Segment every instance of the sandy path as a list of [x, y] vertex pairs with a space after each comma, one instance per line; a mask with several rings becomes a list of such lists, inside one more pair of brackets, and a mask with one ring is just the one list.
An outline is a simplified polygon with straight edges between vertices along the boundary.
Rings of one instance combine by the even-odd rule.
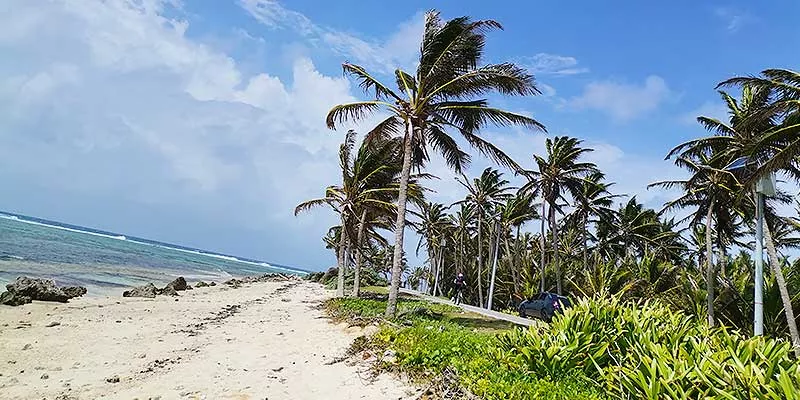
[[290, 282], [254, 284], [236, 289], [220, 286], [183, 292], [178, 299], [160, 296], [155, 299], [92, 298], [73, 300], [70, 304], [36, 303], [14, 308], [0, 305], [0, 399], [86, 400], [87, 399], [335, 399], [404, 399], [410, 396], [409, 388], [385, 375], [368, 383], [357, 368], [344, 363], [326, 364], [342, 354], [357, 333], [329, 323], [314, 306], [329, 294], [316, 284]]

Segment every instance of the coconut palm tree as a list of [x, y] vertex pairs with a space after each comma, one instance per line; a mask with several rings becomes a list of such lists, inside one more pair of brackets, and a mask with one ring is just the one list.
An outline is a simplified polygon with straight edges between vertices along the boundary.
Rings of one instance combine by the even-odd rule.
[[574, 209], [565, 222], [569, 225], [580, 227], [581, 233], [583, 266], [584, 270], [589, 270], [588, 254], [589, 226], [590, 223], [596, 223], [596, 219], [600, 219], [611, 220], [615, 211], [611, 208], [615, 199], [623, 196], [609, 193], [609, 188], [615, 184], [603, 182], [605, 175], [598, 170], [586, 176], [582, 183], [581, 192], [574, 205]]
[[503, 178], [503, 174], [498, 170], [491, 168], [486, 168], [478, 178], [474, 178], [471, 184], [465, 176], [457, 180], [461, 185], [467, 189], [468, 193], [465, 199], [453, 204], [470, 204], [475, 208], [477, 216], [477, 286], [480, 306], [484, 308], [484, 300], [482, 288], [484, 260], [483, 257], [483, 230], [484, 222], [487, 217], [487, 213], [491, 214], [491, 210], [498, 207], [504, 201], [512, 196], [509, 192], [513, 189], [508, 186], [509, 182]]
[[[556, 213], [563, 214], [562, 205], [571, 203], [566, 196], [570, 195], [573, 199], [580, 199], [584, 178], [598, 171], [595, 164], [581, 160], [585, 155], [594, 150], [581, 147], [582, 141], [576, 138], [558, 136], [552, 139], [547, 138], [545, 144], [547, 153], [545, 158], [538, 155], [533, 156], [538, 170], [526, 171], [521, 172], [528, 178], [529, 182], [521, 188], [522, 192], [530, 192], [541, 195], [544, 201], [542, 205], [542, 217], [548, 215], [550, 232], [552, 233], [553, 259], [556, 270], [557, 292], [561, 295], [562, 289], [561, 274], [558, 253], [558, 235], [556, 221]], [[544, 259], [544, 232], [542, 232], [542, 266], [546, 265]], [[549, 214], [545, 211], [545, 204], [548, 208]]]
[[[739, 194], [754, 191], [756, 181], [765, 173], [783, 171], [795, 177], [800, 177], [797, 154], [792, 153], [794, 144], [793, 127], [800, 122], [800, 114], [797, 110], [790, 79], [780, 70], [768, 70], [774, 80], [755, 78], [736, 78], [723, 82], [718, 86], [726, 86], [744, 84], [741, 96], [738, 100], [724, 92], [719, 91], [728, 108], [730, 123], [725, 123], [713, 118], [702, 117], [697, 120], [716, 135], [685, 142], [673, 149], [668, 156], [679, 154], [683, 158], [696, 157], [703, 154], [713, 154], [713, 158], [731, 162], [744, 158], [749, 165], [756, 166], [739, 172], [737, 177], [746, 188]], [[790, 333], [796, 354], [800, 357], [800, 337], [795, 320], [790, 297], [770, 230], [769, 223], [764, 225], [764, 236], [768, 256], [776, 278], [783, 302]], [[773, 92], [783, 97], [773, 102]]]
[[[395, 213], [395, 206], [392, 202], [397, 198], [399, 177], [401, 167], [400, 160], [402, 155], [398, 139], [387, 140], [383, 139], [370, 142], [362, 142], [357, 153], [353, 155], [357, 133], [349, 130], [340, 148], [339, 156], [342, 173], [342, 184], [329, 186], [326, 190], [325, 197], [309, 200], [298, 205], [295, 209], [295, 215], [318, 206], [327, 205], [333, 208], [340, 216], [338, 263], [339, 267], [337, 290], [339, 296], [344, 296], [344, 281], [348, 248], [354, 250], [356, 260], [354, 290], [354, 296], [359, 294], [359, 280], [365, 232], [380, 228], [391, 229], [391, 220]], [[415, 183], [416, 176], [411, 185], [410, 196], [416, 200], [422, 198], [421, 188]], [[376, 233], [367, 234], [374, 238]]]
[[367, 134], [368, 138], [392, 136], [402, 137], [403, 157], [395, 227], [395, 252], [386, 315], [394, 317], [400, 279], [406, 211], [407, 190], [412, 164], [422, 169], [429, 156], [429, 149], [440, 153], [451, 168], [458, 172], [470, 161], [469, 155], [461, 149], [451, 133], [456, 132], [472, 147], [502, 164], [516, 170], [520, 167], [497, 147], [477, 134], [487, 125], [508, 126], [515, 125], [543, 131], [544, 125], [527, 116], [491, 107], [484, 96], [493, 93], [524, 96], [539, 94], [532, 75], [522, 68], [510, 63], [482, 65], [486, 32], [501, 27], [496, 21], [488, 20], [473, 21], [468, 17], [460, 17], [444, 22], [437, 11], [426, 12], [417, 70], [413, 75], [399, 69], [395, 71], [396, 90], [381, 82], [362, 67], [351, 63], [343, 63], [344, 72], [357, 80], [360, 87], [374, 97], [370, 100], [337, 105], [328, 112], [327, 125], [332, 129], [347, 121], [358, 121], [381, 110], [390, 114]]
[[442, 204], [430, 202], [426, 202], [421, 204], [419, 213], [420, 221], [416, 223], [416, 232], [420, 237], [417, 247], [417, 255], [424, 241], [434, 278], [433, 294], [436, 295], [439, 290], [439, 277], [443, 275], [442, 266], [443, 252], [444, 250], [443, 243], [450, 234], [453, 229], [450, 220], [445, 212], [446, 208]]
[[538, 214], [533, 203], [533, 194], [517, 193], [514, 197], [508, 198], [504, 204], [500, 208], [500, 230], [507, 233], [504, 237], [504, 241], [506, 256], [511, 267], [510, 272], [514, 288], [513, 295], [519, 295], [522, 289], [520, 280], [521, 278], [520, 266], [517, 261], [516, 252], [512, 252], [510, 245], [511, 238], [514, 236], [511, 232], [516, 228], [516, 233], [515, 248], [519, 248], [520, 231], [523, 224], [528, 221], [538, 218]]

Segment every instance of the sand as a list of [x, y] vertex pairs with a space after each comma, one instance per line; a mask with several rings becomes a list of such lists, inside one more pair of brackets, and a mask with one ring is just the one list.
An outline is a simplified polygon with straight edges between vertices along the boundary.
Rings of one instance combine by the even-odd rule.
[[179, 298], [160, 296], [154, 299], [111, 297], [74, 299], [66, 304], [37, 302], [19, 307], [0, 306], [0, 399], [78, 399], [270, 399], [411, 399], [414, 389], [385, 374], [371, 380], [364, 366], [332, 361], [342, 356], [354, 338], [361, 333], [357, 329], [331, 324], [316, 306], [331, 293], [315, 284], [304, 282], [271, 282], [247, 285], [237, 289], [219, 286], [182, 292]]

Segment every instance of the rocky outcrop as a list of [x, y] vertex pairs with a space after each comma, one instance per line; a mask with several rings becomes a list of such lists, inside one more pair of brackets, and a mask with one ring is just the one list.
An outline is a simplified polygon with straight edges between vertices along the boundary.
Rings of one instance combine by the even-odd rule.
[[195, 284], [195, 288], [199, 288], [204, 287], [214, 286], [216, 284], [213, 282], [207, 283], [203, 281], [200, 281]]
[[237, 287], [243, 284], [255, 283], [262, 282], [274, 282], [293, 281], [302, 280], [298, 276], [289, 274], [272, 273], [270, 274], [266, 274], [259, 276], [250, 276], [239, 278], [234, 278], [224, 282], [224, 284], [231, 286]]
[[72, 298], [81, 296], [85, 294], [87, 290], [83, 287], [56, 287], [54, 280], [37, 279], [25, 277], [19, 277], [16, 281], [6, 286], [7, 291], [0, 295], [0, 304], [10, 305], [15, 306], [29, 303], [34, 300], [58, 302], [66, 302]]
[[131, 289], [123, 292], [123, 297], [136, 297], [155, 298], [159, 290], [152, 283], [148, 283], [148, 284]]

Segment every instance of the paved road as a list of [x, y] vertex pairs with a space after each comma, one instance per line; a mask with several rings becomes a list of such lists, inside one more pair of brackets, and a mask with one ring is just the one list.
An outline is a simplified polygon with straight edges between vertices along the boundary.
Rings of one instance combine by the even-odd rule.
[[[489, 310], [469, 305], [461, 304], [460, 306], [463, 310], [483, 315], [492, 318], [506, 321], [523, 326], [531, 326], [537, 324], [537, 321], [491, 310]], [[409, 294], [432, 302], [444, 304], [455, 305], [449, 300], [435, 297], [416, 291], [404, 288], [400, 288], [401, 293]]]

